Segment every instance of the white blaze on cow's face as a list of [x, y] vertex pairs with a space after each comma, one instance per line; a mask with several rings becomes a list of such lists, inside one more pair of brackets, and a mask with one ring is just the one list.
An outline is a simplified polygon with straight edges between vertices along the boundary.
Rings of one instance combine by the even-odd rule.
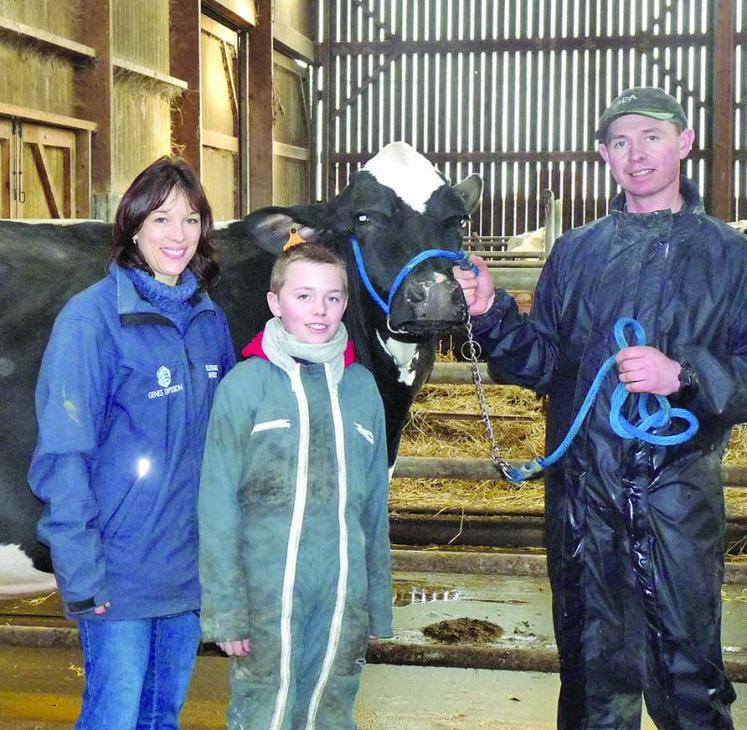
[[425, 157], [404, 142], [394, 142], [386, 146], [376, 155], [364, 165], [363, 169], [372, 175], [380, 184], [393, 190], [395, 194], [414, 210], [421, 214], [425, 212], [427, 202], [435, 190], [447, 183]]

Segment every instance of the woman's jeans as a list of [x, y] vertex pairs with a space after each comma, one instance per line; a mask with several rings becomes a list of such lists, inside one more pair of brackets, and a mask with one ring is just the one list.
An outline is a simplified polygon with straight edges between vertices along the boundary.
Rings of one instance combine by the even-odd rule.
[[171, 730], [179, 727], [178, 718], [186, 697], [195, 662], [200, 639], [199, 615], [196, 611], [169, 616], [129, 620], [78, 620], [85, 661], [86, 680], [81, 713], [75, 726], [77, 730]]

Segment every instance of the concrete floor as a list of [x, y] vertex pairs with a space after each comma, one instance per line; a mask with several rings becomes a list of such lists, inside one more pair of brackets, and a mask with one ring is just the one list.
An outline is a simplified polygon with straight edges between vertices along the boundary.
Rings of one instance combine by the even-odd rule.
[[[559, 686], [557, 675], [540, 673], [379, 665], [367, 665], [356, 707], [356, 717], [361, 730], [549, 730], [554, 727], [555, 703]], [[77, 715], [82, 684], [81, 656], [79, 650], [60, 648], [41, 649], [0, 647], [0, 730], [58, 730], [71, 727]], [[221, 657], [200, 656], [182, 719], [182, 730], [211, 730], [225, 727], [224, 712], [228, 697], [228, 661]], [[735, 728], [747, 728], [747, 685], [737, 685], [738, 698], [734, 708]], [[653, 730], [654, 725], [645, 719], [641, 728]]]
[[[557, 674], [547, 673], [370, 664], [366, 667], [356, 708], [360, 730], [536, 730], [553, 728], [559, 683]], [[499, 625], [505, 633], [496, 644], [498, 649], [520, 649], [532, 653], [554, 649], [550, 619], [550, 591], [545, 577], [409, 572], [395, 572], [395, 620], [396, 642], [419, 647], [425, 642], [421, 629], [428, 624], [451, 618], [485, 619]], [[78, 647], [55, 646], [51, 648], [14, 647], [0, 644], [0, 730], [47, 730], [71, 726], [77, 714], [82, 683], [82, 658]], [[183, 730], [205, 730], [224, 727], [224, 712], [228, 697], [228, 660], [222, 656], [200, 655], [183, 718]], [[747, 645], [747, 588], [731, 584], [724, 589], [724, 643], [726, 656], [744, 656]], [[747, 728], [747, 684], [736, 685], [738, 698], [733, 708], [736, 728]], [[35, 605], [16, 601], [18, 614], [54, 613], [49, 604]], [[642, 728], [653, 729], [653, 724], [645, 718]]]

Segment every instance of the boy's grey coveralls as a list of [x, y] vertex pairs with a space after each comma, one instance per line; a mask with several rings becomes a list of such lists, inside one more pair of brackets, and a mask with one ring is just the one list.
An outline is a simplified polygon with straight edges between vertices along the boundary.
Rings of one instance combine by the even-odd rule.
[[735, 695], [723, 668], [720, 639], [725, 519], [720, 467], [732, 424], [747, 420], [747, 239], [723, 223], [705, 214], [695, 184], [681, 177], [685, 208], [677, 213], [628, 214], [624, 209], [624, 193], [614, 200], [612, 214], [566, 234], [556, 244], [539, 280], [531, 316], [522, 318], [509, 294], [499, 289], [492, 309], [474, 320], [475, 331], [488, 356], [489, 370], [496, 381], [524, 385], [549, 396], [546, 450], [552, 452], [565, 435], [601, 364], [618, 349], [612, 333], [617, 318], [634, 317], [643, 325], [650, 345], [693, 369], [697, 382], [669, 400], [696, 413], [701, 429], [693, 440], [671, 448], [618, 438], [609, 427], [609, 402], [618, 378], [607, 375], [593, 409], [565, 456], [545, 473], [548, 564], [553, 593], [554, 621], [561, 662], [560, 729], [640, 729], [641, 692], [651, 716], [660, 728], [698, 730], [732, 728], [729, 707]]
[[228, 713], [229, 727], [256, 730], [299, 728], [330, 730], [355, 728], [352, 712], [370, 635], [391, 637], [392, 602], [387, 500], [389, 486], [383, 406], [372, 375], [359, 364], [349, 364], [339, 382], [333, 382], [329, 363], [268, 362], [257, 339], [250, 347], [255, 356], [235, 367], [219, 386], [208, 431], [199, 504], [203, 639], [224, 642], [250, 638], [250, 656], [232, 659], [232, 698]]

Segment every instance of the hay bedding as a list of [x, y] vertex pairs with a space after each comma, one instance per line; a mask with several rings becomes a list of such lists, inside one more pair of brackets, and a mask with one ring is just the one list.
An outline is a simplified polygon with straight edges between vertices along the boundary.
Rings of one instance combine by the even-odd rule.
[[[479, 410], [473, 385], [426, 385], [418, 395], [403, 433], [400, 455], [407, 456], [471, 457], [488, 458], [488, 441], [480, 420], [450, 420], [429, 416], [429, 412], [478, 414]], [[469, 481], [441, 479], [393, 479], [389, 504], [395, 510], [542, 514], [544, 500], [542, 481], [534, 482], [515, 487], [500, 481]], [[485, 384], [491, 415], [509, 415], [532, 416], [530, 421], [493, 420], [493, 426], [497, 442], [506, 458], [524, 460], [544, 454], [544, 419], [541, 400], [528, 390], [519, 387]], [[724, 458], [724, 463], [747, 465], [747, 425], [737, 425]], [[727, 511], [730, 517], [747, 517], [747, 488], [725, 488]]]

